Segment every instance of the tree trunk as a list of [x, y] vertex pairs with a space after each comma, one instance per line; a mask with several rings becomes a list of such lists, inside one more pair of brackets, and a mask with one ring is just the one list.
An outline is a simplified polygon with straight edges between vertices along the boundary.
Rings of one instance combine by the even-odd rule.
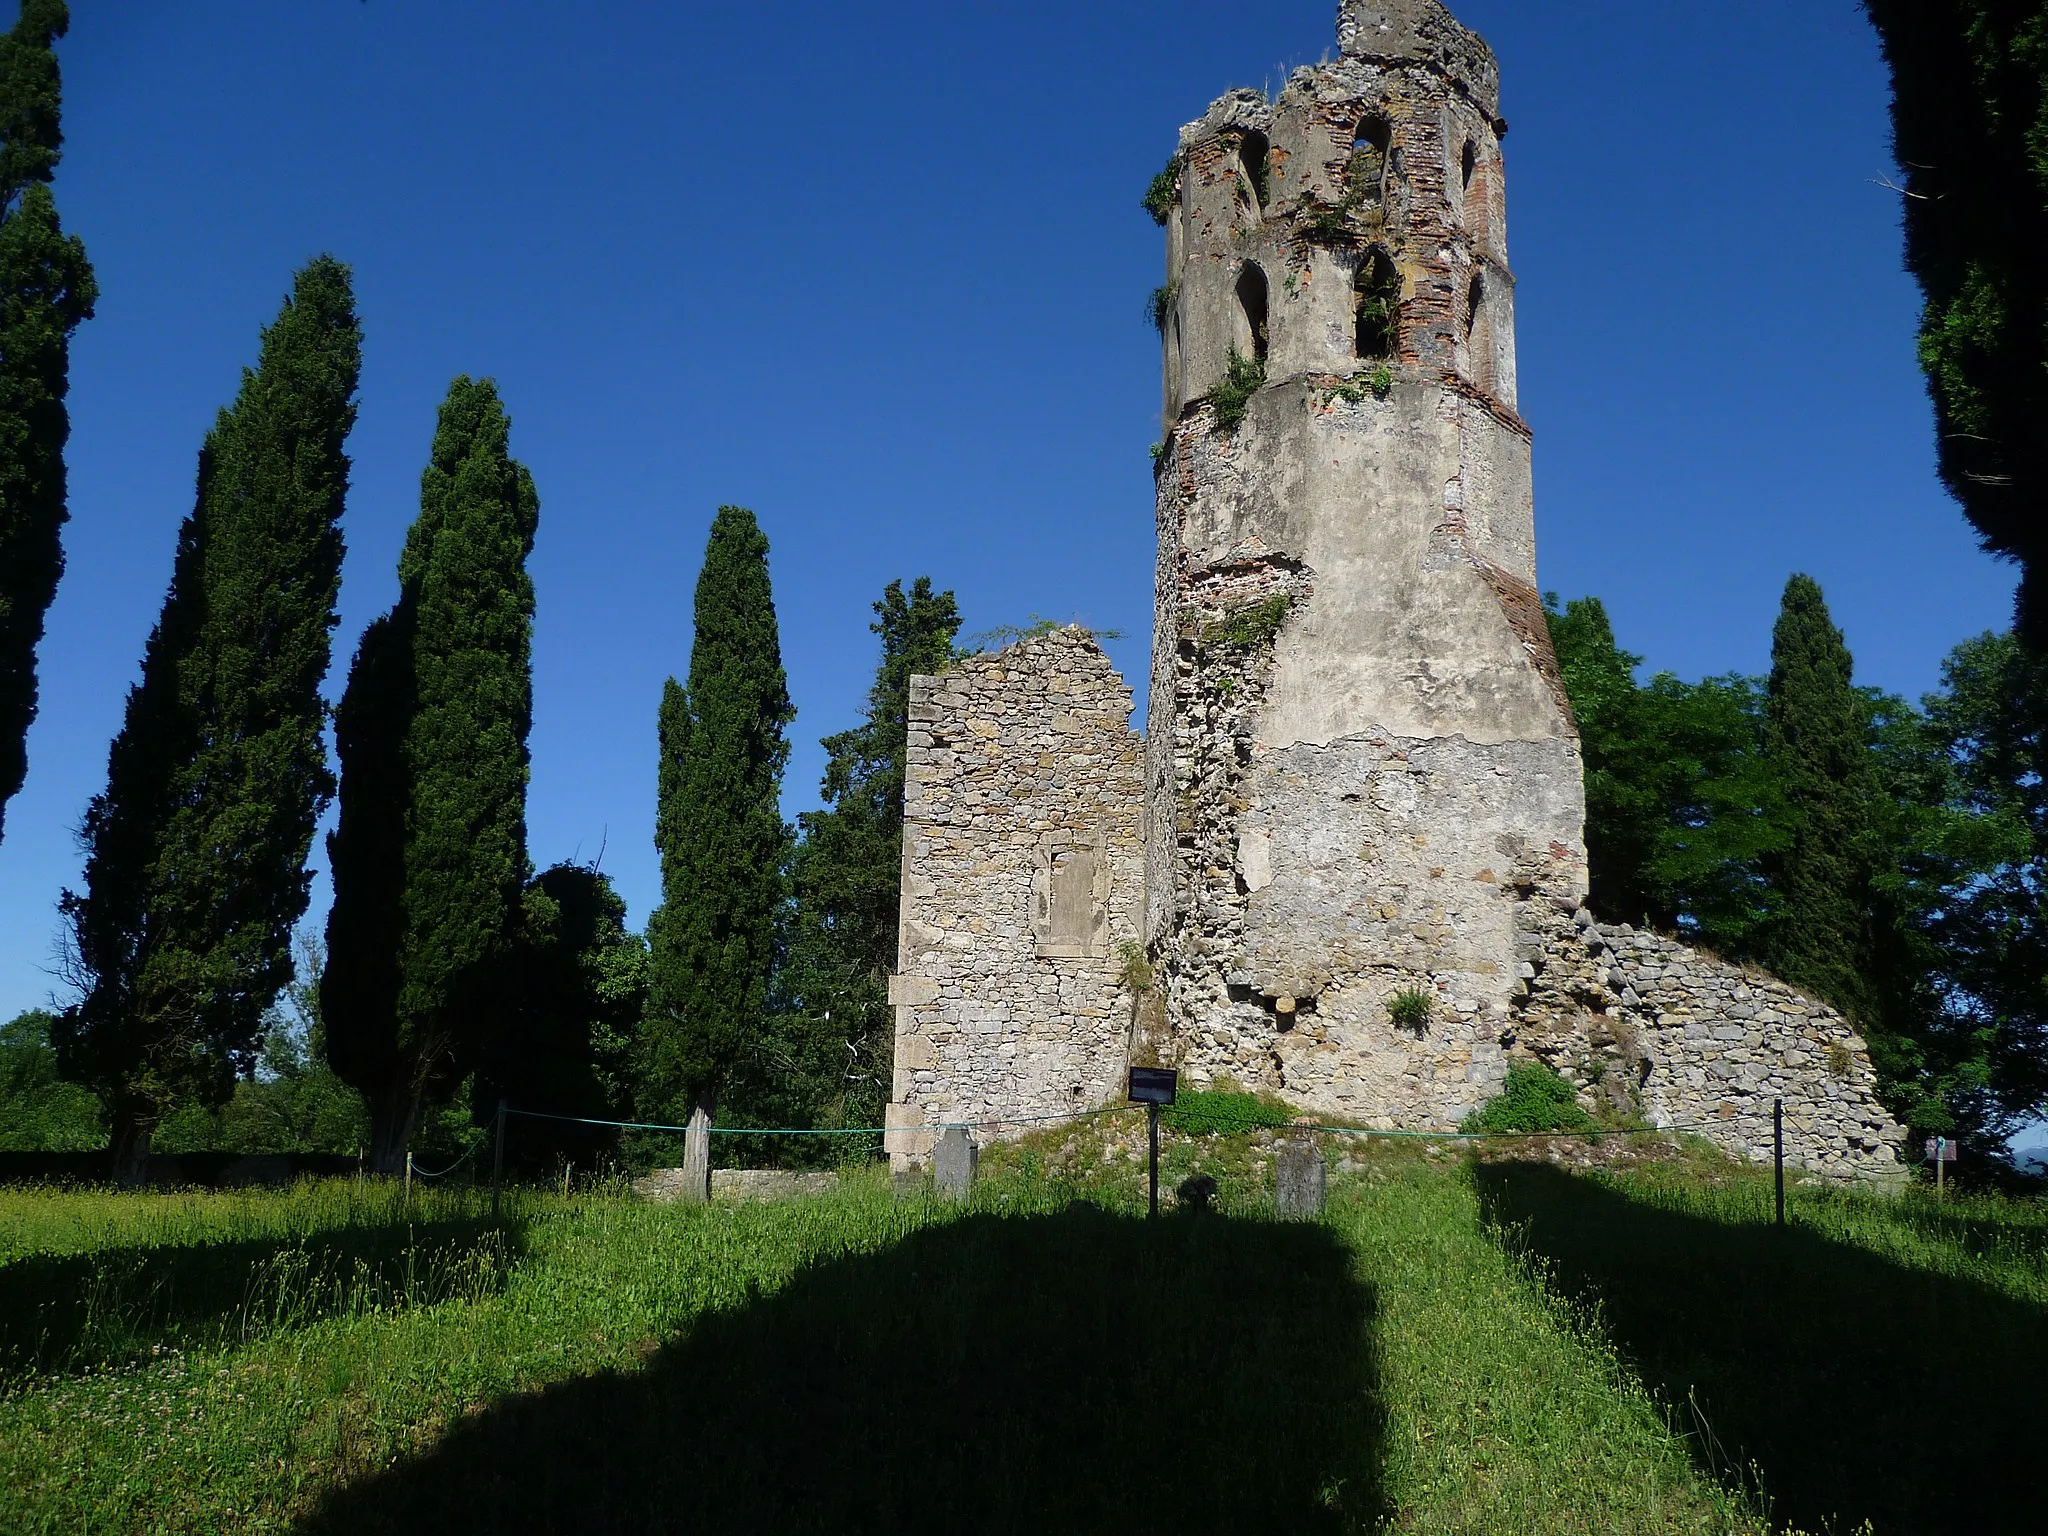
[[146, 1181], [153, 1137], [154, 1126], [137, 1118], [132, 1112], [116, 1109], [111, 1137], [112, 1175], [118, 1187], [132, 1189], [141, 1187]]
[[399, 1083], [370, 1096], [371, 1128], [370, 1167], [373, 1172], [394, 1177], [403, 1172], [407, 1147], [417, 1125], [421, 1102], [420, 1093], [408, 1083]]
[[710, 1197], [710, 1129], [716, 1096], [706, 1092], [698, 1095], [693, 1102], [686, 1126], [681, 1199], [692, 1202], [707, 1202]]

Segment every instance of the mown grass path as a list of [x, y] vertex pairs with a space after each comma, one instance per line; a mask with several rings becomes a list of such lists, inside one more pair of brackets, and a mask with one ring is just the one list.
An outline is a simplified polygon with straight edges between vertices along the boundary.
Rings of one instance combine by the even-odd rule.
[[[1742, 1180], [1720, 1189], [1439, 1164], [1402, 1151], [1335, 1180], [1326, 1223], [1282, 1225], [1260, 1217], [1255, 1148], [1177, 1145], [1175, 1171], [1203, 1164], [1223, 1177], [1225, 1216], [1140, 1219], [1128, 1159], [1065, 1143], [1046, 1156], [1000, 1158], [969, 1211], [895, 1198], [879, 1178], [806, 1203], [694, 1210], [597, 1197], [520, 1196], [491, 1228], [476, 1196], [440, 1196], [406, 1221], [387, 1190], [315, 1185], [286, 1196], [0, 1196], [0, 1298], [39, 1299], [35, 1336], [0, 1310], [0, 1339], [17, 1362], [0, 1397], [0, 1531], [1066, 1531], [1735, 1532], [1767, 1528], [1726, 1450], [1735, 1432], [1783, 1517], [1900, 1532], [1987, 1527], [1914, 1523], [1809, 1476], [1774, 1420], [1743, 1417], [1758, 1354], [1713, 1375], [1684, 1349], [1697, 1298], [1741, 1287], [1754, 1198]], [[2048, 1317], [2037, 1228], [2006, 1207], [1972, 1217], [1800, 1195], [1795, 1237], [1909, 1273], [1990, 1284], [2023, 1351]], [[1633, 1269], [1669, 1247], [1657, 1223], [1676, 1214], [1713, 1230], [1684, 1233], [1697, 1283]], [[1650, 1287], [1681, 1300], [1680, 1321], [1652, 1338]], [[1699, 1410], [1677, 1388], [1706, 1371]], [[2002, 1497], [2039, 1491], [2016, 1470]], [[1614, 1303], [1641, 1281], [1641, 1306]]]

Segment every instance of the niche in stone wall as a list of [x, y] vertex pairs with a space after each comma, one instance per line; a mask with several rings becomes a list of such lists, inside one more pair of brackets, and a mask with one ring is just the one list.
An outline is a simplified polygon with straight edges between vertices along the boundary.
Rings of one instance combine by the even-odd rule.
[[1238, 136], [1235, 146], [1238, 163], [1236, 190], [1238, 221], [1242, 226], [1256, 225], [1263, 217], [1263, 211], [1269, 200], [1268, 178], [1271, 151], [1267, 136], [1254, 130], [1243, 130]]
[[1236, 350], [1242, 355], [1261, 363], [1267, 360], [1269, 348], [1268, 317], [1268, 287], [1263, 269], [1255, 262], [1247, 261], [1242, 266], [1236, 286], [1239, 315], [1235, 341]]
[[1089, 835], [1052, 834], [1040, 844], [1033, 880], [1031, 917], [1037, 956], [1051, 958], [1101, 958], [1107, 955], [1109, 868], [1104, 839], [1099, 830]]

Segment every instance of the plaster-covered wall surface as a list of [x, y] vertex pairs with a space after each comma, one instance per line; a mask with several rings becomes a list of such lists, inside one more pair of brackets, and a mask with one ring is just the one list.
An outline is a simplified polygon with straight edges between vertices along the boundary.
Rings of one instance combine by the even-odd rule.
[[[1167, 244], [1179, 325], [1164, 342], [1179, 395], [1157, 470], [1159, 561], [1148, 754], [1148, 928], [1180, 1061], [1192, 1079], [1274, 1090], [1306, 1108], [1393, 1127], [1448, 1128], [1496, 1091], [1504, 1075], [1515, 974], [1515, 880], [1576, 901], [1584, 889], [1582, 763], [1536, 595], [1530, 433], [1515, 411], [1512, 313], [1495, 71], [1485, 46], [1430, 0], [1342, 8], [1339, 60], [1295, 71], [1276, 104], [1234, 91], [1181, 133], [1181, 206]], [[1212, 392], [1250, 347], [1265, 377], [1235, 423], [1217, 410]], [[1387, 324], [1374, 340], [1360, 327], [1361, 275], [1387, 271]], [[1431, 999], [1429, 1028], [1397, 1027], [1388, 1004], [1409, 990]]]
[[945, 676], [912, 679], [898, 973], [890, 984], [897, 1022], [888, 1149], [899, 1166], [928, 1154], [937, 1126], [1085, 1110], [1121, 1097], [1131, 1021], [1119, 947], [1136, 939], [1143, 898], [1141, 741], [1129, 726], [1133, 695], [1086, 633], [1071, 628], [1024, 640], [1000, 652], [967, 658]]

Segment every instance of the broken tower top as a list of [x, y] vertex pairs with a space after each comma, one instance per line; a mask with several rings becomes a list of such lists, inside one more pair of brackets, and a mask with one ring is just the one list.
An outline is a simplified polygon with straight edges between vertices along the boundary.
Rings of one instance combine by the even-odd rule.
[[1485, 41], [1458, 22], [1439, 0], [1339, 0], [1336, 41], [1347, 58], [1431, 65], [1457, 83], [1489, 117], [1498, 117], [1499, 67]]

